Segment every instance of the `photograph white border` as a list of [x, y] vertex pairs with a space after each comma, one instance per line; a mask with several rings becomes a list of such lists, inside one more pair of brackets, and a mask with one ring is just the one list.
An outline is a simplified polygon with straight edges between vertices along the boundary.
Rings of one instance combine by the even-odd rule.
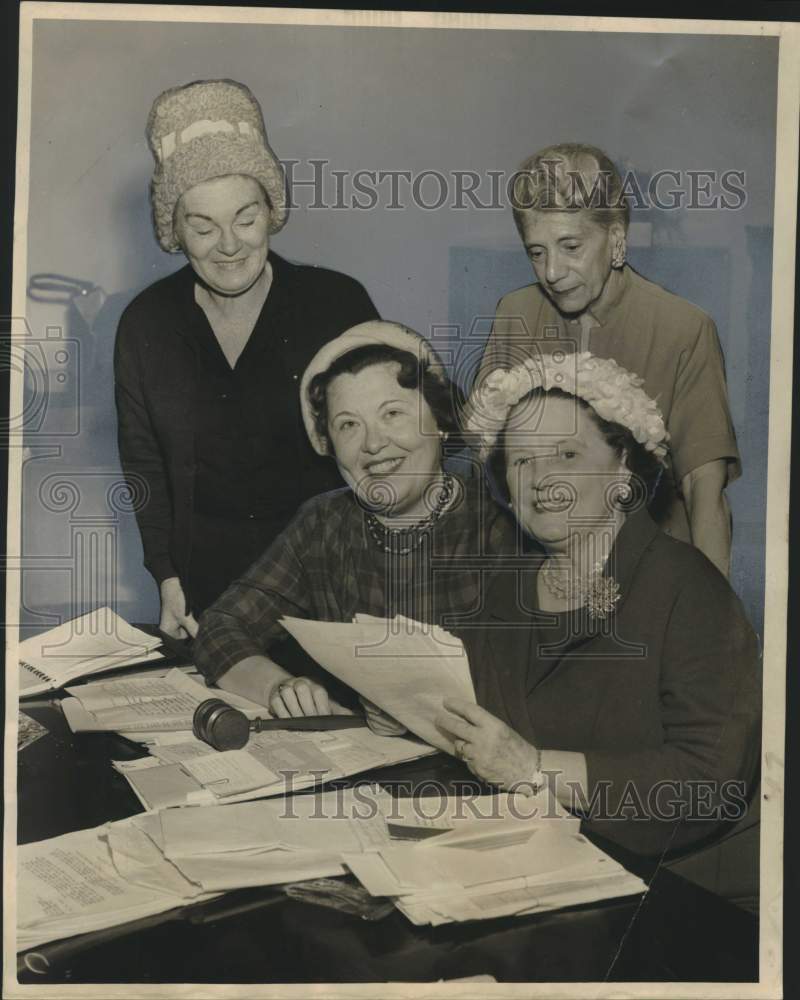
[[[380, 984], [382, 997], [609, 997], [777, 997], [781, 995], [783, 895], [783, 821], [789, 490], [798, 147], [798, 110], [800, 106], [800, 25], [769, 22], [487, 14], [102, 4], [23, 3], [20, 8], [19, 79], [16, 183], [13, 262], [12, 316], [26, 315], [27, 219], [34, 23], [38, 20], [90, 20], [304, 24], [383, 28], [609, 32], [777, 36], [780, 40], [778, 90], [772, 294], [764, 659], [764, 718], [762, 746], [760, 972], [759, 983], [672, 983]], [[189, 985], [18, 985], [15, 974], [15, 904], [17, 670], [6, 670], [4, 873], [4, 997], [338, 997], [372, 997], [376, 988], [368, 984], [229, 986]], [[6, 622], [17, 621], [20, 596], [21, 447], [10, 447], [7, 539]], [[22, 372], [11, 372], [10, 414], [22, 412]], [[17, 636], [7, 636], [7, 663], [15, 664]], [[25, 332], [12, 326], [12, 338]]]

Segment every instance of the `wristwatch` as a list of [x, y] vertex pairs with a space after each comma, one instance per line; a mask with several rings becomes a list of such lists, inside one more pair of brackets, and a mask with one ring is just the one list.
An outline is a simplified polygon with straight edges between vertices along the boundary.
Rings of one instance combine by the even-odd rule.
[[545, 787], [547, 783], [545, 775], [542, 769], [542, 751], [540, 747], [535, 747], [536, 753], [535, 768], [532, 776], [530, 780], [533, 795], [538, 795]]

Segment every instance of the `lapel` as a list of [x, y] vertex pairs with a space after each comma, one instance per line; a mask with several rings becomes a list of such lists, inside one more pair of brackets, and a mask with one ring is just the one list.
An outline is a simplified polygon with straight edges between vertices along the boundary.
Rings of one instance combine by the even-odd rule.
[[[592, 326], [587, 347], [594, 354], [601, 357], [616, 357], [617, 339], [614, 332], [625, 324], [620, 322], [621, 312], [628, 298], [626, 294], [632, 281], [630, 265], [626, 265], [621, 269], [612, 269], [600, 296], [590, 309], [591, 314], [600, 326]], [[538, 350], [549, 352], [558, 349], [570, 354], [579, 351], [580, 326], [571, 324], [542, 291], [543, 309], [538, 326], [538, 331], [534, 329], [533, 339]], [[558, 332], [554, 338], [550, 331]], [[600, 336], [595, 336], [599, 330]]]

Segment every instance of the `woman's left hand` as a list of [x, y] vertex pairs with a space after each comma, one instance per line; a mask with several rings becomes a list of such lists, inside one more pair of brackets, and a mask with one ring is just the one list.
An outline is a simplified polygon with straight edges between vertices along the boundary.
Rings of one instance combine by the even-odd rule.
[[477, 705], [462, 699], [445, 699], [444, 704], [445, 711], [435, 717], [435, 724], [454, 741], [455, 755], [464, 761], [472, 773], [486, 782], [510, 790], [516, 785], [522, 785], [521, 791], [525, 791], [525, 783], [531, 783], [536, 770], [537, 750], [505, 723]]

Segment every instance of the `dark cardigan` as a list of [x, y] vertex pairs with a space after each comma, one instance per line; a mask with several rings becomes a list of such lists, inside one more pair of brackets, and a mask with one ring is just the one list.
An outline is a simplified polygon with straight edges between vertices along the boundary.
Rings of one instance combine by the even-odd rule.
[[[184, 577], [191, 555], [196, 466], [195, 451], [197, 408], [198, 307], [194, 300], [195, 273], [189, 265], [145, 289], [129, 304], [120, 321], [115, 348], [115, 377], [121, 463], [138, 503], [136, 514], [143, 542], [145, 564], [158, 583], [171, 576]], [[330, 465], [313, 453], [302, 427], [298, 389], [303, 370], [320, 347], [352, 326], [378, 316], [366, 290], [352, 278], [327, 269], [293, 264], [270, 252], [273, 282], [258, 324], [266, 324], [258, 353], [247, 361], [262, 366], [269, 391], [282, 393], [296, 429], [293, 440], [284, 442], [280, 454], [274, 455], [276, 489], [291, 489], [297, 503], [340, 483], [331, 479]], [[276, 350], [281, 352], [285, 379], [277, 385], [274, 375]]]
[[[536, 610], [536, 567], [522, 560], [515, 569], [499, 571], [490, 582], [480, 626], [460, 632], [468, 651], [478, 702], [540, 749], [584, 752], [587, 764], [589, 801], [596, 797], [587, 828], [643, 855], [681, 848], [715, 834], [721, 821], [736, 819], [738, 808], [750, 793], [759, 758], [760, 674], [757, 642], [740, 603], [727, 581], [697, 549], [663, 534], [644, 510], [630, 516], [617, 536], [606, 570], [620, 584], [620, 600], [606, 621], [592, 620], [584, 613], [570, 613], [572, 630], [566, 630], [566, 617]], [[725, 783], [742, 781], [746, 792]]]

